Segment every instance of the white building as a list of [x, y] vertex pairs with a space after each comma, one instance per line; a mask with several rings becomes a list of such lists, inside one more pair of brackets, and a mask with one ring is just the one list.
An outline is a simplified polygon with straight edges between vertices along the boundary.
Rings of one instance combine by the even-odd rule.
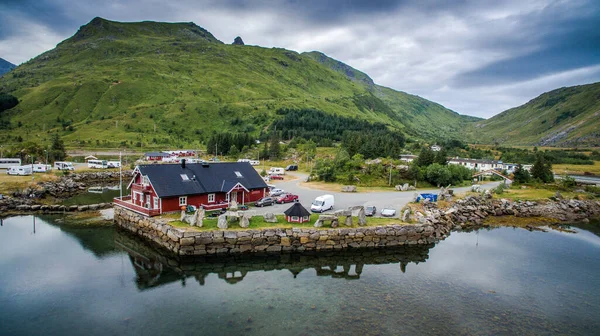
[[497, 170], [503, 170], [503, 165], [502, 161], [490, 160], [473, 159], [457, 158], [452, 158], [448, 160], [448, 164], [462, 165], [468, 168], [476, 171]]
[[406, 154], [408, 155], [400, 155], [400, 160], [405, 162], [409, 163], [415, 160], [417, 157], [416, 155], [412, 155]]
[[437, 152], [441, 150], [441, 146], [437, 145], [433, 145], [429, 148], [433, 151]]

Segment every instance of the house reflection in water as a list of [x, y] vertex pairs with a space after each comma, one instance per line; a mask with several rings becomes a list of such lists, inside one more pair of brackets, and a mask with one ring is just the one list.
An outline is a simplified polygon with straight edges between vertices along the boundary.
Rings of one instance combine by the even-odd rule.
[[115, 235], [116, 246], [128, 253], [136, 274], [136, 281], [138, 288], [142, 290], [176, 282], [181, 282], [182, 286], [186, 286], [186, 279], [194, 278], [200, 285], [204, 285], [207, 277], [212, 274], [228, 283], [233, 285], [243, 280], [249, 272], [287, 270], [295, 277], [303, 271], [314, 268], [317, 276], [330, 277], [334, 279], [355, 280], [360, 278], [365, 265], [398, 264], [400, 271], [404, 273], [408, 264], [427, 261], [431, 246], [406, 247], [379, 249], [357, 249], [342, 251], [305, 254], [284, 254], [217, 256], [194, 258], [182, 258], [157, 250], [134, 237], [126, 234]]

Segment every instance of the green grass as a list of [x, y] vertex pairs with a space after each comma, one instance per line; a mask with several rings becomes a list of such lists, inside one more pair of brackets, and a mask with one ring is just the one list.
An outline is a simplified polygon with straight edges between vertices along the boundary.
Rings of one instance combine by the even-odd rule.
[[[314, 224], [318, 218], [320, 214], [311, 214], [309, 222], [303, 223], [286, 223], [284, 215], [277, 215], [278, 223], [269, 223], [265, 222], [263, 217], [258, 215], [254, 216], [249, 220], [250, 224], [248, 229], [286, 228], [314, 228]], [[168, 223], [174, 227], [185, 228], [191, 230], [202, 231], [219, 230], [216, 218], [208, 218], [203, 221], [203, 228], [193, 227], [174, 218], [180, 218], [173, 215], [163, 215], [162, 217], [173, 219]], [[393, 224], [408, 224], [406, 223], [402, 223], [401, 220], [392, 218], [383, 218], [367, 217], [367, 226], [375, 226]], [[229, 224], [228, 230], [244, 230], [244, 228], [240, 228], [238, 222], [234, 222]], [[355, 217], [352, 226], [346, 226], [342, 222], [338, 228], [357, 228], [359, 226]], [[330, 229], [331, 227], [327, 224], [318, 229]]]
[[[70, 147], [101, 147], [158, 148], [169, 146], [200, 148], [213, 131], [247, 132], [257, 135], [272, 121], [278, 108], [313, 108], [341, 116], [356, 117], [405, 129], [412, 134], [435, 134], [439, 136], [458, 136], [466, 119], [443, 107], [419, 97], [372, 85], [362, 80], [350, 80], [346, 73], [332, 66], [333, 60], [321, 63], [310, 56], [283, 49], [223, 44], [201, 28], [187, 23], [120, 23], [96, 18], [74, 36], [62, 42], [55, 48], [21, 65], [6, 76], [0, 77], [0, 89], [16, 96], [21, 101], [18, 106], [4, 113], [2, 118], [11, 122], [14, 128], [0, 132], [0, 141], [8, 145], [19, 135], [26, 141], [47, 142], [51, 133], [58, 132]], [[373, 105], [368, 108], [357, 102], [357, 97], [368, 97]], [[369, 78], [356, 73], [355, 77]]]

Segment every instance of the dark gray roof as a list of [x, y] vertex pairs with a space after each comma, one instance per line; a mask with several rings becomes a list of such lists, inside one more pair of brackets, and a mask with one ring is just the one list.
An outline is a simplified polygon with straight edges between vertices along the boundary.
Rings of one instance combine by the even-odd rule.
[[299, 202], [295, 202], [291, 207], [287, 209], [284, 213], [287, 216], [296, 216], [301, 217], [306, 216], [310, 216], [310, 214]]
[[[203, 163], [191, 164], [187, 163], [183, 169], [181, 163], [175, 164], [162, 164], [140, 165], [138, 168], [142, 175], [147, 175], [153, 187], [159, 197], [166, 197], [221, 192], [229, 192], [238, 182], [247, 189], [267, 188], [266, 183], [254, 168], [247, 162], [226, 162], [220, 163], [201, 164]], [[181, 175], [187, 176], [187, 180], [184, 180]], [[240, 173], [241, 177], [237, 176], [236, 171]]]
[[161, 157], [170, 156], [170, 154], [162, 152], [148, 152], [150, 153], [145, 153], [145, 157], [146, 156]]

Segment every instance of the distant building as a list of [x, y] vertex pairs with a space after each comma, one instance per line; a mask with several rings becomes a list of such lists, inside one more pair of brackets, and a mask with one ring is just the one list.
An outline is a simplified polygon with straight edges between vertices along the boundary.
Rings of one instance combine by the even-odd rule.
[[167, 159], [171, 157], [171, 155], [167, 153], [163, 152], [148, 152], [150, 153], [145, 153], [145, 160], [148, 161], [155, 161], [153, 162], [162, 161], [168, 161]]
[[415, 160], [418, 157], [415, 155], [411, 155], [408, 154], [404, 155], [400, 155], [400, 160], [409, 163]]
[[497, 170], [503, 170], [503, 165], [502, 161], [490, 160], [475, 159], [455, 158], [451, 158], [448, 160], [448, 164], [461, 165], [468, 168], [476, 171]]
[[433, 145], [429, 148], [431, 148], [431, 150], [436, 152], [441, 150], [441, 147], [438, 145]]

